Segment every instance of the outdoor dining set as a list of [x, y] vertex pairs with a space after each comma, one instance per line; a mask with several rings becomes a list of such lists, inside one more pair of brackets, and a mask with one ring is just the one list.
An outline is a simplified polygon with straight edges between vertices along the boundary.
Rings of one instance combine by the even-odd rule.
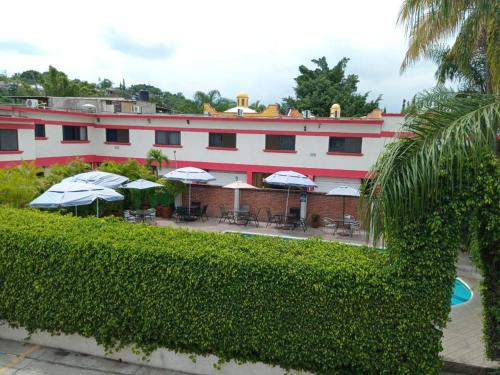
[[[111, 173], [99, 171], [91, 171], [66, 178], [61, 182], [52, 186], [44, 193], [31, 202], [29, 206], [47, 209], [53, 209], [63, 207], [73, 209], [76, 216], [78, 206], [88, 205], [96, 202], [96, 215], [99, 216], [99, 200], [110, 201], [124, 200], [124, 196], [113, 189], [134, 189], [142, 192], [146, 189], [157, 189], [162, 188], [163, 184], [141, 179], [130, 182], [128, 178]], [[234, 190], [234, 204], [232, 208], [228, 209], [222, 205], [219, 206], [220, 213], [219, 222], [237, 225], [250, 225], [260, 226], [260, 221], [266, 221], [266, 227], [273, 226], [278, 229], [292, 229], [300, 228], [305, 231], [308, 229], [307, 224], [309, 218], [305, 213], [304, 207], [289, 207], [290, 189], [310, 189], [318, 186], [310, 179], [299, 173], [292, 171], [279, 171], [263, 179], [267, 184], [279, 186], [286, 188], [286, 200], [284, 212], [272, 212], [270, 208], [251, 208], [247, 205], [240, 205], [240, 189], [257, 189], [252, 185], [238, 180], [222, 187]], [[215, 180], [214, 176], [202, 169], [191, 167], [183, 167], [167, 173], [162, 176], [168, 180], [184, 182], [188, 187], [188, 195], [187, 206], [181, 205], [176, 207], [174, 213], [176, 222], [207, 221], [208, 217], [207, 213], [208, 205], [200, 202], [191, 200], [191, 185]], [[352, 216], [345, 213], [345, 197], [359, 197], [359, 190], [349, 186], [339, 186], [329, 191], [326, 195], [343, 196], [342, 218], [335, 218], [323, 217], [322, 222], [324, 230], [331, 230], [332, 234], [347, 235], [352, 236], [354, 232], [360, 230], [360, 223]], [[127, 221], [133, 223], [143, 223], [156, 224], [156, 208], [125, 210], [122, 217]]]

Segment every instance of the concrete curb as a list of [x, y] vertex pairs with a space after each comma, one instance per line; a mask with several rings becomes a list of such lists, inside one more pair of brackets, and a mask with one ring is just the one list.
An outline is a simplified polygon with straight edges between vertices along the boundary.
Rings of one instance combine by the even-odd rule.
[[125, 348], [120, 351], [106, 354], [103, 347], [98, 345], [94, 338], [86, 338], [76, 334], [68, 335], [53, 336], [46, 332], [37, 332], [27, 339], [28, 333], [24, 328], [13, 328], [6, 324], [0, 324], [0, 338], [10, 340], [27, 342], [38, 345], [70, 351], [108, 359], [112, 359], [143, 366], [147, 366], [199, 375], [280, 375], [284, 374], [295, 375], [313, 375], [312, 373], [293, 370], [287, 371], [279, 367], [274, 367], [260, 362], [239, 364], [234, 361], [224, 363], [220, 368], [216, 368], [219, 358], [213, 355], [204, 356], [184, 354], [164, 349], [160, 349], [153, 352], [148, 360], [143, 360], [141, 354], [134, 354], [129, 348]]

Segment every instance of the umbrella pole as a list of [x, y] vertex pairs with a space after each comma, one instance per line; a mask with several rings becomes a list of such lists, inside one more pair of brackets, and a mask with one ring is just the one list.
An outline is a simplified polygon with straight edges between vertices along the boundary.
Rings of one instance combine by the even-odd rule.
[[237, 217], [239, 212], [240, 206], [240, 193], [239, 189], [235, 189], [234, 192], [234, 213], [235, 217]]
[[99, 217], [99, 208], [98, 201], [99, 201], [97, 197], [96, 202], [96, 217]]
[[342, 215], [343, 221], [343, 225], [345, 225], [345, 195], [343, 198], [343, 217]]
[[191, 204], [191, 182], [189, 185], [188, 205], [188, 215], [191, 216], [191, 212], [190, 208]]
[[285, 222], [287, 222], [288, 218], [288, 202], [289, 198], [290, 186], [288, 186], [287, 191], [286, 205], [285, 212]]

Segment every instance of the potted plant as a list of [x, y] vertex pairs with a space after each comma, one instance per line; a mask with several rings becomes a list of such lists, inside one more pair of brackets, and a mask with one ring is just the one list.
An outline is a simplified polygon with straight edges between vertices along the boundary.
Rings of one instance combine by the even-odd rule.
[[162, 178], [157, 181], [165, 186], [158, 192], [158, 197], [159, 205], [157, 210], [162, 218], [171, 218], [175, 207], [173, 203], [175, 196], [185, 190], [185, 186], [182, 182], [174, 181], [170, 181]]
[[312, 213], [311, 216], [311, 227], [316, 228], [318, 228], [320, 225], [320, 215], [317, 213]]

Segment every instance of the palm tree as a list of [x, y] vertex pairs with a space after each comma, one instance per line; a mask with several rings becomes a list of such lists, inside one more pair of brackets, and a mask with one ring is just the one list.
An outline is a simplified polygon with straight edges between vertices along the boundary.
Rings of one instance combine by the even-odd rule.
[[206, 103], [210, 104], [211, 106], [215, 108], [219, 102], [221, 98], [220, 92], [217, 90], [212, 90], [206, 93], [201, 91], [199, 91], [195, 92], [194, 97], [194, 101], [195, 101], [197, 105], [201, 106]]
[[450, 37], [456, 36], [448, 53], [455, 61], [459, 69], [465, 73], [469, 73], [471, 62], [480, 50], [484, 51], [486, 58], [486, 93], [498, 93], [500, 86], [500, 68], [498, 58], [500, 54], [500, 32], [499, 1], [492, 0], [405, 0], [400, 11], [398, 22], [404, 24], [410, 39], [408, 50], [402, 64], [401, 69], [403, 71], [420, 57], [425, 57], [426, 53], [440, 42], [446, 41]]
[[[153, 173], [158, 176], [158, 170], [162, 168], [163, 162], [165, 162], [165, 166], [168, 166], [169, 162], [170, 162], [167, 156], [163, 154], [161, 150], [154, 149], [150, 149], [147, 154], [146, 163], [147, 166], [152, 169]], [[153, 163], [157, 163], [154, 166]]]
[[371, 170], [372, 180], [362, 186], [366, 225], [373, 229], [375, 242], [384, 234], [391, 241], [400, 236], [408, 223], [425, 223], [432, 213], [469, 193], [472, 185], [481, 185], [481, 189], [491, 189], [492, 198], [479, 197], [471, 203], [459, 202], [475, 209], [484, 203], [488, 207], [485, 216], [480, 211], [475, 220], [471, 214], [462, 224], [469, 225], [477, 219], [481, 228], [475, 230], [479, 245], [477, 262], [483, 274], [482, 293], [484, 311], [484, 330], [486, 334], [487, 353], [491, 359], [500, 359], [499, 344], [500, 336], [498, 332], [500, 301], [498, 294], [499, 287], [498, 258], [499, 234], [491, 235], [491, 231], [498, 233], [492, 218], [500, 217], [500, 206], [495, 197], [499, 189], [484, 183], [485, 177], [474, 171], [484, 171], [485, 154], [497, 162], [487, 170], [491, 181], [498, 181], [499, 177], [497, 141], [500, 123], [500, 98], [496, 96], [447, 92], [442, 90], [420, 98], [412, 109], [414, 113], [407, 120], [403, 131], [414, 133], [411, 137], [402, 138], [390, 144]]
[[365, 186], [365, 194], [368, 205], [367, 220], [373, 225], [377, 239], [382, 233], [384, 224], [393, 224], [424, 215], [440, 201], [441, 195], [444, 191], [439, 178], [444, 168], [449, 181], [465, 181], [466, 176], [455, 166], [464, 164], [465, 160], [480, 163], [479, 155], [486, 150], [495, 152], [500, 121], [500, 98], [496, 96], [457, 93], [443, 90], [439, 90], [419, 97], [411, 115], [406, 121], [403, 132], [410, 132], [414, 136], [402, 138], [389, 145], [372, 168], [371, 174], [373, 178], [369, 184]]

